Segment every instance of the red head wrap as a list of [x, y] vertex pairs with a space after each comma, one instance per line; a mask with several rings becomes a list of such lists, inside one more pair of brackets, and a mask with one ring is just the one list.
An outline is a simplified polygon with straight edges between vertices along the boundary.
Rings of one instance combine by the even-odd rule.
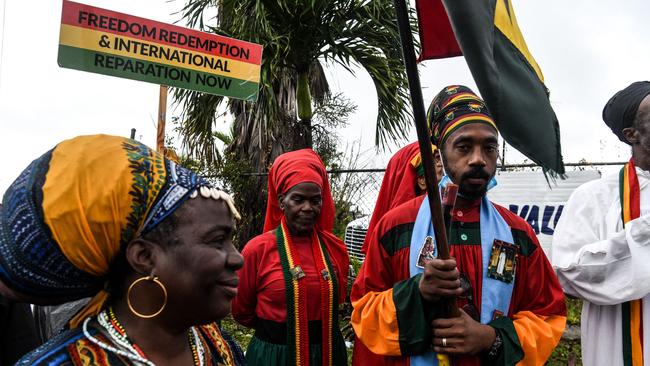
[[267, 207], [264, 228], [265, 232], [276, 228], [280, 223], [283, 214], [279, 206], [278, 194], [284, 194], [297, 184], [308, 182], [314, 183], [321, 187], [322, 199], [322, 209], [317, 224], [317, 228], [326, 231], [331, 232], [333, 227], [335, 212], [334, 202], [332, 197], [328, 179], [327, 172], [319, 156], [312, 149], [304, 149], [286, 153], [277, 157], [270, 170], [268, 177], [268, 192]]
[[404, 147], [394, 154], [390, 160], [386, 168], [377, 200], [368, 228], [366, 238], [361, 249], [365, 254], [368, 244], [369, 235], [386, 212], [395, 207], [416, 197], [415, 188], [417, 177], [417, 170], [411, 163], [415, 156], [419, 154], [419, 146], [417, 141]]
[[278, 156], [271, 167], [268, 178], [268, 194], [267, 207], [264, 228], [265, 232], [276, 229], [280, 224], [283, 214], [279, 206], [278, 194], [283, 194], [299, 183], [311, 182], [321, 186], [322, 202], [321, 212], [315, 227], [319, 237], [324, 242], [331, 259], [334, 263], [339, 281], [339, 298], [342, 302], [346, 294], [347, 273], [349, 265], [349, 259], [346, 247], [342, 241], [332, 233], [335, 215], [335, 207], [330, 188], [326, 169], [319, 156], [312, 149], [304, 149], [290, 152]]

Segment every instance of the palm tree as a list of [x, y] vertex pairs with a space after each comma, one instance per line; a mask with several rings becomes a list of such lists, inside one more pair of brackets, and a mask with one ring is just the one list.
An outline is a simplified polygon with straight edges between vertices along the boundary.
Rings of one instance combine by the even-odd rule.
[[[311, 131], [312, 107], [317, 108], [329, 100], [331, 91], [322, 66], [339, 64], [352, 74], [357, 66], [364, 70], [372, 77], [377, 94], [378, 112], [375, 134], [376, 145], [382, 146], [390, 139], [406, 139], [410, 119], [408, 84], [402, 61], [398, 30], [392, 0], [187, 0], [181, 14], [189, 26], [244, 40], [262, 44], [264, 48], [261, 67], [260, 90], [257, 102], [248, 102], [180, 89], [175, 89], [175, 99], [181, 103], [183, 113], [180, 131], [184, 147], [189, 154], [209, 165], [217, 163], [221, 159], [215, 143], [213, 129], [216, 116], [226, 111], [233, 116], [233, 140], [226, 150], [231, 158], [242, 162], [254, 171], [265, 171], [275, 157], [284, 152], [311, 145]], [[250, 187], [256, 199], [264, 187], [264, 182], [260, 180]], [[246, 209], [255, 211], [253, 200], [241, 203]], [[217, 15], [208, 18], [209, 13]]]

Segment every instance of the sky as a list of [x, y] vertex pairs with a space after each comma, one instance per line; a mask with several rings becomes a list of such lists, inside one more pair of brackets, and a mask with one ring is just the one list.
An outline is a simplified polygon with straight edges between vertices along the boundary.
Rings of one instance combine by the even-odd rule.
[[[0, 0], [0, 157], [0, 195], [30, 162], [61, 141], [78, 135], [102, 133], [129, 136], [131, 128], [137, 128], [136, 138], [150, 146], [155, 146], [156, 123], [159, 89], [157, 85], [61, 68], [56, 65], [62, 0], [42, 0], [35, 2], [16, 0]], [[544, 73], [546, 86], [551, 90], [551, 101], [560, 122], [564, 162], [591, 161], [624, 161], [629, 157], [629, 149], [612, 134], [602, 121], [601, 112], [606, 101], [617, 91], [637, 80], [647, 80], [650, 61], [650, 3], [646, 0], [620, 0], [616, 2], [601, 0], [534, 0], [515, 0], [514, 5], [520, 27], [530, 50]], [[339, 132], [342, 147], [355, 143], [371, 157], [370, 166], [383, 168], [391, 153], [407, 142], [394, 143], [382, 152], [376, 153], [373, 147], [377, 111], [376, 96], [369, 76], [360, 69], [353, 78], [343, 69], [331, 66], [325, 69], [334, 92], [341, 92], [359, 106], [347, 127]], [[463, 84], [477, 90], [463, 58], [427, 61], [419, 65], [425, 105], [447, 84]], [[182, 7], [183, 1], [147, 0], [81, 0], [88, 4], [159, 21], [172, 23], [181, 17], [174, 13]], [[511, 149], [506, 154], [507, 163], [521, 162], [524, 157]], [[169, 97], [168, 117], [180, 114]], [[226, 131], [228, 122], [221, 120], [217, 127]], [[411, 142], [416, 139], [413, 127], [410, 132]]]

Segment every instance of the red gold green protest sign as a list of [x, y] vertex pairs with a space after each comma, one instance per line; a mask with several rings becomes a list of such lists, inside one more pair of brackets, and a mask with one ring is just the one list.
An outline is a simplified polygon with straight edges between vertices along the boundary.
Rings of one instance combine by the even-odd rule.
[[58, 63], [62, 67], [165, 85], [252, 101], [256, 100], [258, 94], [262, 51], [261, 45], [137, 17], [87, 5], [64, 0], [60, 33]]

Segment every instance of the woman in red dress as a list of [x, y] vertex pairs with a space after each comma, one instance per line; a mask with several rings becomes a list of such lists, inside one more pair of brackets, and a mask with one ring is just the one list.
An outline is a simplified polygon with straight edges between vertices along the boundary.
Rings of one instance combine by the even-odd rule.
[[233, 303], [233, 315], [236, 321], [255, 330], [255, 334], [248, 348], [246, 355], [249, 365], [347, 365], [347, 357], [345, 344], [338, 326], [338, 305], [345, 300], [349, 259], [344, 243], [332, 233], [335, 211], [325, 167], [317, 154], [310, 148], [283, 154], [276, 159], [269, 173], [267, 209], [264, 228], [265, 232], [249, 241], [243, 250], [244, 266], [239, 272], [240, 280], [238, 294]]

